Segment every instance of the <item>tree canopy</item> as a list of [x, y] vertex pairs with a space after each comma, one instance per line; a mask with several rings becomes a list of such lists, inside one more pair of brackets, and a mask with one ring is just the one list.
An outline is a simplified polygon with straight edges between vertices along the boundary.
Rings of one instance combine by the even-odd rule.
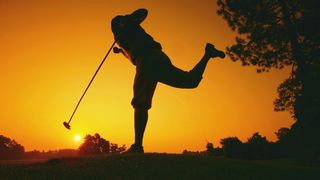
[[228, 23], [232, 30], [237, 31], [239, 35], [236, 38], [236, 42], [234, 45], [227, 47], [227, 53], [233, 61], [241, 61], [244, 66], [252, 65], [257, 67], [257, 72], [267, 72], [274, 68], [281, 69], [287, 66], [292, 66], [292, 75], [278, 87], [279, 96], [275, 103], [275, 110], [281, 111], [286, 110], [294, 113], [294, 103], [301, 90], [305, 74], [310, 70], [310, 66], [314, 69], [319, 70], [320, 44], [320, 28], [318, 8], [320, 4], [317, 0], [300, 1], [298, 0], [250, 0], [218, 0], [219, 9], [217, 13], [222, 16]]
[[2, 135], [0, 135], [0, 159], [15, 159], [20, 158], [23, 156], [24, 152], [24, 147], [16, 142], [16, 141]]
[[125, 145], [124, 145], [120, 147], [117, 144], [111, 143], [103, 138], [97, 133], [95, 135], [91, 135], [89, 134], [85, 136], [84, 141], [81, 145], [80, 144], [79, 151], [80, 155], [103, 154], [114, 153], [119, 153], [123, 151], [125, 151], [126, 148]]
[[320, 32], [319, 13], [320, 1], [316, 0], [309, 0], [305, 1], [297, 0], [218, 0], [217, 3], [219, 8], [217, 12], [220, 15], [226, 20], [231, 29], [238, 32], [235, 44], [227, 47], [227, 53], [233, 61], [240, 61], [245, 66], [253, 65], [257, 68], [257, 72], [269, 72], [272, 68], [281, 69], [287, 66], [291, 67], [291, 74], [278, 88], [278, 98], [274, 101], [275, 111], [290, 111], [295, 119], [297, 120], [291, 129], [290, 136], [291, 146], [300, 148], [295, 148], [299, 155], [301, 151], [309, 151], [302, 154], [309, 154], [311, 158], [317, 156], [320, 162], [320, 143], [317, 138], [320, 134], [319, 130], [320, 126]]

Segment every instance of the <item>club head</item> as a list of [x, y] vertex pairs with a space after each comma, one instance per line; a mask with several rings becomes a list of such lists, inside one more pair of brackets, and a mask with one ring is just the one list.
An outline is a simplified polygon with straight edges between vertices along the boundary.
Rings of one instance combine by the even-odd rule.
[[70, 124], [66, 123], [68, 122], [63, 122], [63, 124], [66, 128], [70, 130], [71, 128]]

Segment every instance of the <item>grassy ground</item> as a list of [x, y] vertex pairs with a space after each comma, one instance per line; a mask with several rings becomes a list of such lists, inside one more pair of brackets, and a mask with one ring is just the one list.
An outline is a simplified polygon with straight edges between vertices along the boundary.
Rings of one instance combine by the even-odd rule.
[[294, 161], [287, 160], [253, 161], [236, 160], [220, 158], [215, 158], [206, 156], [188, 155], [160, 154], [145, 154], [143, 155], [117, 155], [81, 158], [69, 158], [53, 159], [45, 162], [29, 164], [14, 164], [0, 163], [0, 179], [219, 179], [223, 180], [228, 179], [262, 180], [285, 179], [299, 179], [307, 180], [320, 179], [320, 167], [305, 166]]

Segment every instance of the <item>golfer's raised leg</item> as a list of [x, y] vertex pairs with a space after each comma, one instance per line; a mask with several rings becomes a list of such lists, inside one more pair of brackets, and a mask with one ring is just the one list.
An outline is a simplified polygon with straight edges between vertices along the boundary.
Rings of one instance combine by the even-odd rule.
[[202, 76], [206, 68], [207, 64], [211, 58], [217, 58], [215, 57], [224, 58], [225, 54], [221, 51], [216, 49], [212, 44], [208, 43], [205, 48], [205, 52], [202, 58], [201, 59], [195, 66], [191, 71], [184, 71], [172, 65], [172, 64], [161, 69], [161, 72], [159, 72], [159, 76], [158, 81], [173, 87], [180, 88], [196, 88], [199, 84], [202, 79]]
[[199, 62], [190, 72], [192, 74], [193, 74], [195, 77], [200, 78], [198, 83], [197, 81], [197, 85], [199, 84], [203, 74], [206, 68], [207, 64], [211, 58], [217, 58], [215, 57], [224, 58], [225, 56], [224, 52], [221, 51], [216, 49], [213, 44], [207, 43], [205, 50], [205, 53], [202, 58]]

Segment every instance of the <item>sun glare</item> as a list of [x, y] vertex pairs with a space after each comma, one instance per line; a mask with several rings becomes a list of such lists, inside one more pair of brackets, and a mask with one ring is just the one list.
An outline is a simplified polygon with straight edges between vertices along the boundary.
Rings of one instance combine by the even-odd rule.
[[74, 140], [77, 142], [79, 142], [81, 140], [81, 136], [78, 134], [74, 136]]

